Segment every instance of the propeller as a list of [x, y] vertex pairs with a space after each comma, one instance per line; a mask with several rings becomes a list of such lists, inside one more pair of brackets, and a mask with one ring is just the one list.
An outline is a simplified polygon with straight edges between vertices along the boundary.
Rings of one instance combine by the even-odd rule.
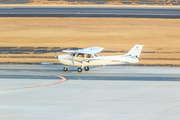
[[58, 58], [58, 56], [55, 52], [55, 58]]

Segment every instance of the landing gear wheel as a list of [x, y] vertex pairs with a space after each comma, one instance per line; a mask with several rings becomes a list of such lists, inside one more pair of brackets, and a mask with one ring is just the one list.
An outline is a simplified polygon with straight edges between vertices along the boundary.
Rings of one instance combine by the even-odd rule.
[[65, 72], [69, 69], [65, 67], [63, 69]]
[[78, 68], [77, 70], [78, 72], [82, 72], [82, 68]]
[[84, 69], [85, 71], [89, 71], [89, 67], [87, 65]]

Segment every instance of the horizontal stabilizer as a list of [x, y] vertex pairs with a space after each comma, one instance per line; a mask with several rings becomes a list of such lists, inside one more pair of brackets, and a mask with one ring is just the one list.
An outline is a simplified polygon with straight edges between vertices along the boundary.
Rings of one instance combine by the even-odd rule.
[[121, 63], [131, 64], [132, 63], [137, 63], [139, 61], [121, 61]]

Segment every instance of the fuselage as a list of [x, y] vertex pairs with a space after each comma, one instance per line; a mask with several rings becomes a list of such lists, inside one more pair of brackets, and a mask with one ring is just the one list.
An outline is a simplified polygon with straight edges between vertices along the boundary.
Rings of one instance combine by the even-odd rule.
[[116, 65], [121, 64], [134, 63], [138, 62], [138, 58], [125, 55], [119, 56], [99, 56], [95, 54], [91, 54], [90, 58], [89, 56], [88, 58], [88, 54], [84, 55], [85, 56], [81, 56], [75, 55], [68, 54], [64, 55], [60, 55], [59, 54], [58, 59], [60, 62], [61, 63], [65, 65], [72, 66], [88, 66], [105, 65]]

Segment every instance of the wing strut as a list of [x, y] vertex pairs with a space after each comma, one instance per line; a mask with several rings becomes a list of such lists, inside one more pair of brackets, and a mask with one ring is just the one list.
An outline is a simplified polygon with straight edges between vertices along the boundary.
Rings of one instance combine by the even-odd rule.
[[71, 57], [73, 65], [74, 65], [73, 53], [71, 53]]

